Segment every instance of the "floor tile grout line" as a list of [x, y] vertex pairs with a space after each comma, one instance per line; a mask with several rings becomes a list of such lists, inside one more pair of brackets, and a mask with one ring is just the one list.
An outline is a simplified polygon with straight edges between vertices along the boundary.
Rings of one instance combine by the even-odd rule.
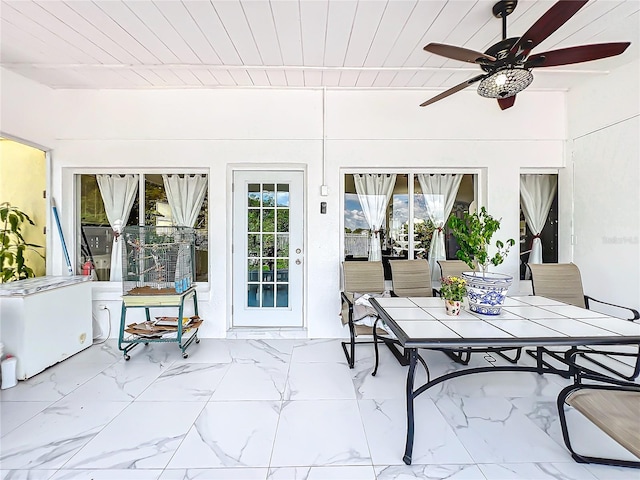
[[273, 441], [271, 446], [271, 450], [268, 462], [266, 479], [264, 480], [269, 480], [270, 476], [271, 476], [273, 456], [275, 451], [275, 446], [282, 417], [282, 413], [285, 407], [285, 402], [290, 402], [290, 400], [286, 400], [285, 397], [288, 388], [289, 382], [289, 377], [291, 369], [291, 366], [297, 346], [294, 344], [289, 357], [288, 366], [287, 371], [286, 378], [281, 395], [280, 406], [278, 415], [278, 419], [276, 423], [276, 427], [274, 431]]

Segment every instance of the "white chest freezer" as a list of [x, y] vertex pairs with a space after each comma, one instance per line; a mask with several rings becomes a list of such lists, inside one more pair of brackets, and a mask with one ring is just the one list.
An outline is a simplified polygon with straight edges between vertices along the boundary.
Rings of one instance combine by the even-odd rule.
[[92, 345], [92, 305], [90, 276], [46, 276], [0, 284], [0, 340], [4, 345], [4, 353], [14, 355], [17, 359], [17, 379], [24, 380]]

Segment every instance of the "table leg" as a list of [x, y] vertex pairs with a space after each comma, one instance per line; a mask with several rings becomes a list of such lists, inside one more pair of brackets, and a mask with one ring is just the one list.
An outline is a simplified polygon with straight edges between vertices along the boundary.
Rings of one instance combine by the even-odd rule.
[[379, 316], [375, 321], [373, 327], [373, 339], [375, 355], [375, 364], [374, 369], [372, 373], [372, 377], [376, 375], [379, 363], [378, 337], [377, 334], [377, 325], [379, 320]]
[[417, 349], [412, 348], [408, 350], [409, 358], [409, 368], [407, 376], [406, 392], [407, 410], [407, 432], [405, 452], [403, 459], [405, 464], [410, 465], [412, 460], [412, 455], [414, 436], [414, 380], [417, 357]]

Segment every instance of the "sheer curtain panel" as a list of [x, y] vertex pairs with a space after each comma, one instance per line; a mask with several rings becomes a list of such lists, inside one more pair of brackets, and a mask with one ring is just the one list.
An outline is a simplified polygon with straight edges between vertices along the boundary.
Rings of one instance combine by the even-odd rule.
[[207, 188], [207, 175], [185, 175], [181, 177], [178, 175], [169, 175], [163, 174], [162, 176], [169, 205], [170, 205], [174, 225], [179, 226], [194, 227], [204, 199]]
[[118, 238], [128, 220], [138, 187], [138, 175], [96, 175], [97, 181], [101, 194], [109, 223], [114, 232], [114, 237], [111, 256], [110, 281], [118, 281], [122, 280], [122, 243]]
[[377, 261], [381, 260], [381, 247], [379, 231], [385, 223], [386, 211], [389, 201], [392, 195], [396, 180], [396, 174], [354, 174], [354, 181], [356, 190], [365, 218], [371, 229], [371, 239], [369, 253], [369, 261]]
[[537, 174], [524, 174], [520, 176], [520, 189], [521, 205], [526, 223], [531, 231], [534, 235], [529, 258], [529, 263], [543, 263], [542, 256], [542, 243], [540, 238], [540, 234], [545, 224], [554, 198], [557, 185], [557, 178], [555, 175]]
[[440, 270], [437, 264], [437, 260], [446, 260], [445, 235], [443, 230], [446, 222], [452, 210], [463, 175], [459, 174], [417, 174], [418, 179], [425, 199], [425, 203], [428, 216], [435, 226], [431, 242], [429, 254], [429, 263], [434, 281], [440, 281]]

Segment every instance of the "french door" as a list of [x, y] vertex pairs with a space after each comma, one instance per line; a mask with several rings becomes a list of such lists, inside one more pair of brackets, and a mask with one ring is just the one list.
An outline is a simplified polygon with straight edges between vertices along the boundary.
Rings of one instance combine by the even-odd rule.
[[235, 171], [233, 177], [233, 288], [232, 323], [234, 327], [292, 327], [303, 326], [304, 233], [303, 210], [304, 174], [300, 171]]

